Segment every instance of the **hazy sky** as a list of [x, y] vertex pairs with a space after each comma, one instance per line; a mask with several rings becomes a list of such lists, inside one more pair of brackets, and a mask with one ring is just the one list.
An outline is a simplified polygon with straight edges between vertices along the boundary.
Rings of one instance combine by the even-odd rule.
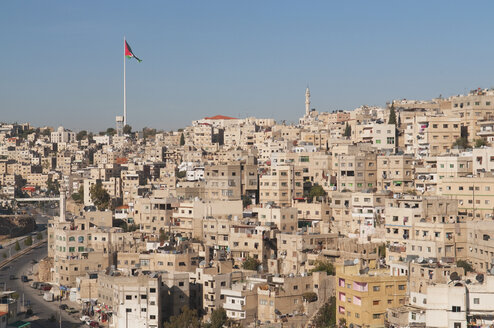
[[114, 126], [115, 116], [123, 112], [123, 35], [143, 62], [127, 60], [128, 121], [135, 129], [147, 126], [167, 130], [180, 128], [195, 119], [217, 114], [239, 117], [254, 116], [294, 121], [304, 113], [305, 87], [310, 84], [313, 106], [321, 111], [355, 108], [363, 104], [379, 105], [396, 98], [425, 99], [462, 93], [473, 88], [494, 86], [493, 1], [279, 1], [271, 0], [253, 1], [178, 0], [170, 1], [33, 1], [0, 1], [0, 121], [30, 122], [36, 125], [66, 126], [75, 130], [86, 129], [97, 131]]

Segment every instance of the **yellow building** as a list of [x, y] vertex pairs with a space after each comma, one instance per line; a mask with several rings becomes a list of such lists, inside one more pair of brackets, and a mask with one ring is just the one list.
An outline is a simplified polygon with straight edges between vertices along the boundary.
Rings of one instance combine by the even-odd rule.
[[337, 267], [336, 272], [336, 319], [338, 324], [340, 321], [346, 321], [346, 326], [353, 326], [354, 328], [365, 327], [384, 327], [385, 314], [387, 308], [396, 307], [405, 304], [407, 284], [407, 276], [391, 276], [388, 269], [374, 269], [361, 271], [359, 263], [351, 265], [342, 265]]

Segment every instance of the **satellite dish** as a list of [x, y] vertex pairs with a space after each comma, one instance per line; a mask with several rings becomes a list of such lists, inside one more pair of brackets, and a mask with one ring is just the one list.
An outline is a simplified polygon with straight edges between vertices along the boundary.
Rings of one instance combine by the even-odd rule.
[[429, 261], [429, 264], [432, 264], [433, 262], [433, 260], [431, 258]]
[[422, 263], [424, 260], [424, 258], [422, 257], [420, 257], [417, 259], [418, 263]]
[[357, 257], [355, 260], [354, 258], [353, 264], [355, 265], [359, 263], [359, 259]]

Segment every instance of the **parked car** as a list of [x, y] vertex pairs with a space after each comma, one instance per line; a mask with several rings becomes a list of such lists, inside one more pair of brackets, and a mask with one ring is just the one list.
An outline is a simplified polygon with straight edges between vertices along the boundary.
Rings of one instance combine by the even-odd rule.
[[89, 321], [90, 323], [91, 318], [89, 316], [85, 315], [81, 317], [80, 320], [81, 322], [85, 322]]
[[99, 323], [96, 321], [91, 321], [89, 324], [90, 327], [99, 327]]
[[68, 307], [68, 305], [64, 304], [62, 304], [58, 307], [62, 310], [66, 310]]
[[21, 281], [24, 282], [28, 282], [28, 277], [26, 275], [22, 275], [21, 277]]
[[79, 312], [78, 311], [78, 310], [72, 307], [69, 307], [65, 309], [67, 312], [67, 313], [71, 314]]
[[35, 281], [33, 281], [32, 283], [31, 281], [30, 287], [36, 289], [38, 289], [38, 287], [40, 283]]

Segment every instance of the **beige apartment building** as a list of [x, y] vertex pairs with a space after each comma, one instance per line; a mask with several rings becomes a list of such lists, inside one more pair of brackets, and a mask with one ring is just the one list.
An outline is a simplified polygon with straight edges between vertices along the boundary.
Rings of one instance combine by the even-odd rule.
[[383, 155], [377, 156], [377, 186], [378, 190], [384, 190], [391, 191], [395, 193], [404, 193], [414, 189], [414, 159], [413, 155], [407, 154], [401, 155]]
[[243, 324], [247, 324], [255, 321], [257, 317], [257, 288], [258, 284], [255, 280], [242, 283], [233, 284], [231, 288], [221, 289], [221, 296], [220, 298], [224, 300], [223, 306], [229, 319], [234, 320]]
[[257, 218], [261, 225], [266, 226], [275, 226], [282, 232], [290, 232], [297, 231], [297, 209], [292, 207], [280, 207], [268, 205], [264, 207], [254, 207], [252, 210], [253, 213], [257, 213]]
[[476, 175], [486, 172], [494, 172], [494, 148], [490, 147], [484, 147], [482, 148], [476, 148], [472, 150], [473, 174]]
[[135, 200], [133, 216], [133, 222], [139, 226], [142, 232], [159, 234], [160, 230], [166, 230], [170, 226], [173, 213], [177, 203], [176, 199], [162, 196], [158, 194], [147, 198], [138, 198]]
[[356, 264], [350, 265], [341, 265], [336, 267], [336, 321], [345, 320], [347, 326], [353, 325], [354, 328], [373, 327], [384, 327], [385, 317], [387, 308], [400, 306], [405, 304], [407, 288], [407, 275], [394, 276], [390, 274], [389, 269], [373, 269], [362, 271], [360, 265]]
[[204, 176], [206, 183], [205, 188], [205, 192], [207, 199], [214, 200], [238, 200], [245, 196], [251, 198], [255, 204], [257, 197], [258, 179], [257, 166], [254, 162], [243, 164], [206, 165]]
[[100, 275], [98, 278], [98, 299], [100, 303], [108, 305], [113, 314], [110, 318], [110, 324], [115, 327], [143, 327], [156, 328], [161, 327], [162, 315], [162, 281], [160, 276], [152, 274], [127, 275], [127, 276], [117, 273], [113, 275]]
[[359, 224], [353, 219], [352, 214], [351, 201], [352, 203], [352, 193], [348, 192], [333, 191], [328, 194], [329, 198], [329, 202], [331, 210], [331, 223], [333, 228], [337, 231], [344, 235], [348, 235], [350, 233], [355, 233], [359, 228]]
[[490, 89], [477, 89], [471, 91], [466, 95], [460, 95], [447, 98], [444, 102], [444, 106], [442, 106], [443, 112], [449, 115], [459, 117], [462, 125], [467, 129], [469, 142], [473, 142], [480, 130], [479, 121], [491, 120], [494, 116], [494, 90]]
[[[321, 305], [334, 295], [334, 277], [327, 276], [326, 272], [315, 272], [310, 275], [297, 275], [273, 277], [271, 281], [266, 284], [259, 285], [257, 289], [258, 300], [257, 317], [262, 323], [270, 322], [272, 324], [282, 322], [282, 316], [288, 319], [288, 325], [290, 325], [290, 319], [295, 326], [304, 325], [306, 321], [314, 314]], [[316, 302], [308, 302], [304, 296], [308, 293], [315, 293], [317, 300]], [[308, 316], [301, 316], [300, 313], [306, 313]]]
[[421, 247], [431, 247], [432, 253], [432, 244], [424, 245], [429, 239], [436, 238], [440, 239], [446, 244], [438, 247], [445, 247], [441, 252], [446, 251], [447, 238], [446, 235], [448, 231], [443, 231], [436, 236], [435, 230], [425, 230], [415, 229], [415, 224], [418, 228], [422, 223], [429, 222], [447, 223], [456, 222], [456, 217], [458, 213], [457, 201], [448, 197], [425, 197], [409, 195], [405, 195], [386, 200], [385, 217], [386, 240], [390, 242], [391, 246], [387, 255], [388, 260], [396, 260], [403, 255], [406, 250], [406, 246], [414, 240], [422, 240]]
[[362, 145], [347, 145], [343, 146], [336, 146], [332, 148], [333, 155], [332, 162], [333, 172], [336, 176], [337, 182], [337, 187], [339, 191], [348, 190], [353, 192], [358, 191], [363, 191], [369, 189], [376, 188], [377, 182], [377, 166], [376, 155], [374, 152], [366, 150]]
[[494, 177], [490, 176], [481, 176], [477, 177], [444, 178], [438, 185], [438, 194], [449, 197], [456, 200], [458, 204], [458, 210], [460, 215], [466, 215], [469, 219], [486, 220], [491, 220], [494, 215]]
[[275, 249], [273, 241], [275, 238], [275, 231], [270, 227], [241, 224], [231, 224], [229, 239], [229, 246], [230, 256], [234, 264], [241, 267], [244, 261], [249, 257], [257, 259], [263, 266], [264, 270], [267, 268], [267, 262], [270, 257], [275, 254]]
[[445, 178], [450, 178], [465, 177], [472, 174], [472, 155], [456, 156], [446, 156], [442, 155], [436, 157], [437, 163], [437, 174], [438, 182]]
[[[196, 200], [192, 201], [185, 201], [180, 203], [172, 215], [171, 229], [175, 232], [181, 233], [183, 237], [202, 239], [204, 233], [211, 235], [212, 231], [203, 232], [203, 220], [208, 219], [210, 223], [215, 220], [234, 220], [235, 217], [240, 218], [242, 217], [243, 206], [241, 200], [213, 200], [209, 201]], [[210, 227], [211, 223], [207, 226]]]
[[413, 121], [404, 125], [404, 151], [419, 157], [430, 156], [436, 156], [445, 153], [451, 148], [453, 144], [461, 135], [461, 123], [459, 118], [442, 116], [433, 116], [426, 115], [422, 116], [414, 116]]
[[359, 143], [368, 143], [372, 145], [375, 149], [384, 151], [385, 150], [394, 150], [396, 143], [395, 124], [383, 124], [371, 123], [369, 124], [361, 124], [355, 126], [355, 134], [352, 140]]
[[188, 249], [181, 251], [158, 251], [136, 252], [132, 249], [127, 249], [117, 253], [116, 260], [117, 258], [116, 267], [121, 271], [132, 275], [136, 270], [157, 271], [180, 272], [192, 272], [199, 266], [198, 253], [190, 249]]
[[260, 186], [260, 203], [264, 204], [270, 202], [282, 207], [287, 207], [291, 206], [294, 199], [303, 197], [303, 177], [302, 175], [303, 171], [301, 167], [293, 165], [280, 165], [275, 167], [271, 167], [270, 174], [262, 175], [259, 182]]
[[[320, 253], [332, 239], [337, 238], [337, 233], [331, 233], [323, 234], [315, 233], [279, 233], [277, 236], [277, 260], [270, 261], [269, 271], [288, 275], [292, 273], [295, 274], [302, 274], [310, 271], [311, 267], [314, 263], [309, 263], [310, 253]], [[278, 267], [273, 267], [275, 265]]]

